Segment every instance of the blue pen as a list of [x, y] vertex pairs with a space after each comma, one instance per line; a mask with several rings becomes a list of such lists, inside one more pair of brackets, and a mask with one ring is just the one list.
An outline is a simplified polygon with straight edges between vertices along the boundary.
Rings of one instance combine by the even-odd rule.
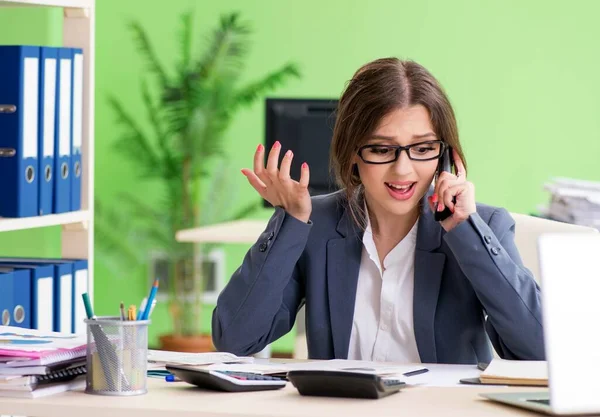
[[144, 312], [141, 318], [141, 320], [148, 320], [152, 304], [155, 298], [158, 288], [159, 284], [159, 280], [157, 279], [156, 279], [151, 289], [150, 294], [148, 298]]
[[141, 303], [136, 318], [136, 320], [141, 320], [141, 318], [144, 312], [146, 307], [147, 299], [145, 296]]

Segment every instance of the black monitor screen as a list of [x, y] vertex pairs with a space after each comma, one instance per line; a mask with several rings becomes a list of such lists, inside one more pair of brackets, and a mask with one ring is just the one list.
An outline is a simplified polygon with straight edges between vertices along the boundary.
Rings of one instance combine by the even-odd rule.
[[[298, 181], [300, 177], [301, 164], [306, 161], [310, 168], [309, 192], [312, 196], [332, 192], [338, 189], [330, 169], [329, 160], [330, 148], [335, 122], [335, 112], [337, 104], [337, 99], [289, 99], [267, 98], [266, 103], [265, 149], [265, 163], [272, 145], [277, 141], [281, 142], [280, 163], [287, 149], [291, 149], [294, 155], [290, 172], [291, 178]], [[270, 206], [269, 202], [265, 202], [265, 206]]]

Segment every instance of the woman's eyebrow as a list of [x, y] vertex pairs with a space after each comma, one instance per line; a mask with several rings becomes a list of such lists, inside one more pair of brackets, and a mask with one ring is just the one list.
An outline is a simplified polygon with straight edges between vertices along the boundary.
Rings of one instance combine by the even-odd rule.
[[[372, 135], [370, 139], [383, 140], [389, 140], [391, 141], [396, 140], [396, 136], [390, 136], [382, 135], [374, 134], [376, 135]], [[413, 141], [415, 139], [420, 139], [428, 137], [436, 137], [436, 134], [433, 132], [426, 132], [426, 133], [414, 135], [412, 137]]]

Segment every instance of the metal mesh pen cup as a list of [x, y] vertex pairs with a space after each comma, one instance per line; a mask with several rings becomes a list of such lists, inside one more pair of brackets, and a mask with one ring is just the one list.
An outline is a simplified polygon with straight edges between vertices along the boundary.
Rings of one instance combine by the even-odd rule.
[[124, 396], [146, 394], [147, 388], [148, 326], [151, 320], [129, 321], [121, 321], [119, 317], [99, 317], [95, 319], [86, 319], [87, 333], [87, 360], [86, 393], [104, 395]]

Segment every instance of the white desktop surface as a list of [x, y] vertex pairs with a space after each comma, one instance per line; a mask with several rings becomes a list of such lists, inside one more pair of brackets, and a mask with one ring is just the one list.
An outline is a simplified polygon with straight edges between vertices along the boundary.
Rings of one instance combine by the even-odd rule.
[[39, 417], [197, 417], [270, 416], [274, 417], [363, 416], [468, 416], [484, 416], [535, 415], [530, 412], [494, 403], [477, 396], [483, 392], [544, 391], [538, 388], [494, 387], [459, 385], [451, 386], [456, 376], [462, 377], [477, 376], [477, 371], [472, 367], [441, 365], [427, 365], [430, 370], [427, 374], [406, 378], [406, 382], [414, 381], [424, 384], [405, 388], [398, 393], [378, 400], [314, 397], [302, 397], [290, 383], [283, 390], [241, 393], [227, 393], [202, 390], [183, 382], [168, 383], [161, 379], [148, 378], [148, 394], [131, 397], [120, 397], [85, 394], [81, 391], [74, 391], [37, 399], [0, 398], [0, 414]]

